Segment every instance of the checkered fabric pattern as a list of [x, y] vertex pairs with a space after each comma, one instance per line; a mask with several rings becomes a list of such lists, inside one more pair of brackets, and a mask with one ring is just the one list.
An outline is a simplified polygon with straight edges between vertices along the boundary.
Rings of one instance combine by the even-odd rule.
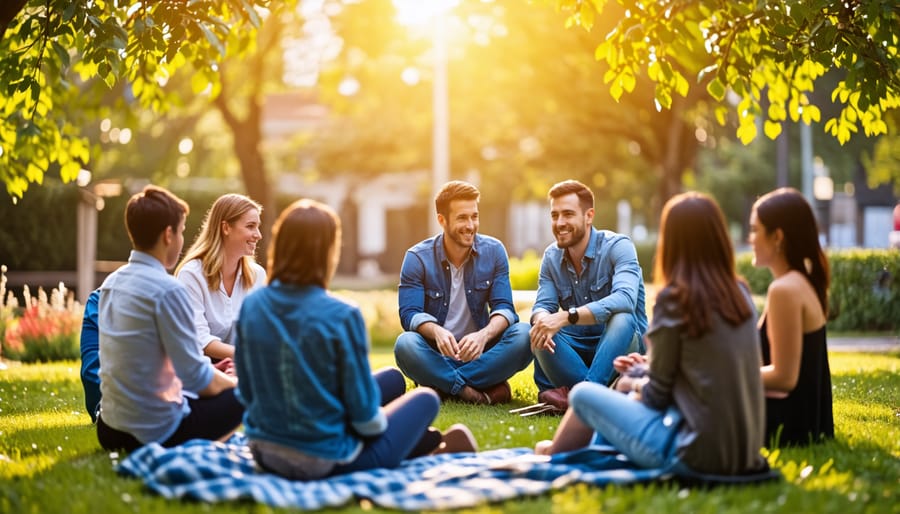
[[337, 507], [365, 499], [380, 507], [412, 511], [462, 508], [527, 496], [535, 496], [579, 482], [597, 485], [651, 481], [671, 476], [663, 470], [638, 470], [623, 457], [598, 447], [549, 458], [534, 455], [529, 448], [500, 449], [473, 453], [444, 454], [407, 460], [398, 469], [378, 469], [353, 473], [315, 481], [291, 481], [263, 471], [255, 465], [244, 434], [236, 434], [226, 443], [195, 440], [170, 450], [153, 443], [138, 449], [122, 461], [117, 469], [120, 474], [140, 479], [152, 490], [164, 497], [214, 502], [249, 500], [276, 507], [291, 507], [309, 510]]

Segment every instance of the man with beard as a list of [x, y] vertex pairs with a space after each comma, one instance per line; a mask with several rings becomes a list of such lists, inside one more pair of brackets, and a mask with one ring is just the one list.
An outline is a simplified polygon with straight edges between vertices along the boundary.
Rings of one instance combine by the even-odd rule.
[[555, 184], [549, 191], [552, 227], [556, 242], [547, 246], [541, 263], [537, 296], [532, 311], [530, 337], [535, 360], [534, 379], [539, 391], [537, 400], [563, 411], [568, 408], [568, 390], [578, 382], [585, 381], [607, 384], [614, 378], [613, 360], [618, 356], [635, 351], [643, 352], [643, 337], [648, 325], [645, 309], [645, 294], [641, 269], [634, 244], [628, 237], [608, 230], [597, 230], [592, 225], [594, 214], [594, 197], [590, 189], [578, 181], [568, 180]]
[[399, 288], [399, 313], [404, 332], [397, 338], [394, 350], [397, 366], [415, 383], [435, 389], [445, 398], [451, 397], [474, 404], [496, 404], [510, 401], [511, 393], [508, 378], [527, 366], [532, 359], [528, 324], [519, 322], [512, 300], [507, 253], [502, 243], [495, 238], [477, 233], [479, 224], [478, 201], [481, 193], [472, 185], [461, 181], [451, 181], [444, 185], [435, 198], [437, 219], [443, 229], [441, 234], [418, 243], [407, 251], [402, 264]]

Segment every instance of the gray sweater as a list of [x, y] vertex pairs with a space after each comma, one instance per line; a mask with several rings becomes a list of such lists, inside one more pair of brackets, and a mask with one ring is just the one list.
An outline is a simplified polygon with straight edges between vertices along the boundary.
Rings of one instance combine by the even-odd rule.
[[[738, 326], [731, 326], [717, 314], [713, 313], [711, 330], [699, 337], [693, 338], [687, 335], [683, 322], [684, 312], [665, 288], [657, 297], [647, 338], [651, 340], [650, 380], [642, 389], [642, 401], [650, 407], [661, 410], [674, 403], [683, 414], [684, 421], [676, 440], [680, 459], [692, 469], [699, 472], [721, 474], [739, 474], [760, 469], [763, 464], [760, 449], [764, 443], [764, 393], [760, 373], [761, 358], [755, 314]], [[752, 299], [745, 290], [746, 300], [752, 305]]]

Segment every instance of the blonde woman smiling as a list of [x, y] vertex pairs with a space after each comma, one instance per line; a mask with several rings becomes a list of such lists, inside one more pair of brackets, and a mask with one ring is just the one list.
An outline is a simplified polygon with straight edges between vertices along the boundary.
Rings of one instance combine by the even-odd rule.
[[215, 361], [232, 358], [234, 354], [234, 323], [246, 294], [265, 285], [265, 269], [254, 260], [257, 244], [261, 240], [260, 223], [261, 205], [241, 194], [225, 194], [217, 199], [207, 213], [198, 236], [176, 269], [176, 276], [187, 287], [195, 313], [195, 325], [199, 341], [206, 355]]

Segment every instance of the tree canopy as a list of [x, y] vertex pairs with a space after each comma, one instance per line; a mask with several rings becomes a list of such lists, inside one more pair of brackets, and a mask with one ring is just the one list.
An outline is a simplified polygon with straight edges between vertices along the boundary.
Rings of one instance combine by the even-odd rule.
[[[716, 118], [724, 125], [729, 107], [733, 107], [739, 121], [736, 135], [746, 144], [757, 136], [757, 119], [763, 119], [763, 132], [773, 140], [781, 132], [781, 122], [787, 119], [808, 123], [821, 121], [821, 110], [809, 100], [818, 78], [833, 67], [844, 71], [844, 77], [831, 91], [832, 100], [842, 105], [840, 112], [825, 122], [824, 129], [843, 143], [860, 130], [869, 137], [888, 133], [886, 114], [900, 107], [900, 61], [897, 56], [900, 39], [900, 7], [895, 0], [820, 0], [798, 1], [772, 0], [689, 0], [651, 1], [616, 0], [626, 11], [595, 51], [596, 58], [609, 64], [605, 78], [615, 99], [634, 89], [637, 75], [644, 75], [655, 83], [655, 101], [660, 108], [669, 108], [675, 95], [686, 96], [693, 87], [702, 87], [720, 104], [715, 111]], [[558, 8], [569, 13], [568, 25], [578, 25], [590, 30], [610, 2], [606, 0], [553, 0]], [[737, 95], [734, 103], [727, 98], [729, 91]]]
[[[95, 87], [126, 83], [125, 99], [162, 112], [176, 101], [164, 87], [174, 73], [184, 68], [190, 69], [195, 92], [210, 89], [214, 95], [218, 86], [217, 65], [227, 52], [239, 53], [250, 47], [269, 0], [206, 0], [153, 2], [42, 0], [12, 0], [4, 3], [0, 13], [0, 128], [0, 177], [11, 197], [21, 197], [31, 183], [41, 183], [46, 172], [57, 169], [63, 181], [74, 180], [96, 151], [81, 131], [83, 121], [91, 118], [102, 94], [95, 94]], [[78, 103], [77, 114], [64, 107], [71, 103]]]

